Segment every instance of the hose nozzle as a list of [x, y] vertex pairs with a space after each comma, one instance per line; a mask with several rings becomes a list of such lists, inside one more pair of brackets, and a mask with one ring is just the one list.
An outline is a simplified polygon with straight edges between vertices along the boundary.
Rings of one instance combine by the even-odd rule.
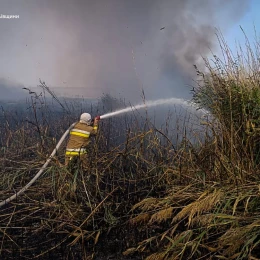
[[95, 118], [96, 120], [100, 120], [100, 116], [96, 116]]

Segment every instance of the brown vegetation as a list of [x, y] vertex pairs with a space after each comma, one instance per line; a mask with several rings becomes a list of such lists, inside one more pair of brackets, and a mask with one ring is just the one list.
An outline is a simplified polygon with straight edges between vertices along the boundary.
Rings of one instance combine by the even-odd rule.
[[[91, 152], [88, 169], [84, 170], [79, 166], [67, 170], [63, 165], [63, 152], [58, 153], [45, 174], [23, 195], [16, 200], [0, 209], [0, 258], [13, 259], [37, 258], [42, 259], [109, 259], [145, 259], [149, 260], [162, 259], [260, 259], [260, 228], [259, 213], [260, 209], [259, 162], [259, 111], [260, 104], [258, 44], [253, 51], [248, 44], [246, 54], [240, 53], [236, 60], [221, 37], [220, 42], [224, 54], [225, 62], [216, 57], [213, 64], [205, 60], [208, 71], [204, 73], [198, 72], [202, 80], [195, 90], [194, 97], [196, 102], [210, 111], [212, 116], [205, 121], [205, 137], [192, 143], [184, 133], [179, 141], [173, 144], [166, 131], [155, 128], [147, 119], [134, 116], [104, 121], [100, 128], [100, 132]], [[44, 162], [54, 147], [57, 140], [55, 136], [61, 136], [67, 123], [72, 120], [71, 114], [63, 113], [63, 117], [51, 132], [45, 120], [36, 121], [40, 114], [34, 104], [40, 99], [32, 99], [32, 108], [35, 116], [33, 122], [11, 126], [7, 118], [1, 128], [0, 199], [4, 199], [18, 190], [28, 182]], [[194, 136], [199, 135], [194, 130]]]

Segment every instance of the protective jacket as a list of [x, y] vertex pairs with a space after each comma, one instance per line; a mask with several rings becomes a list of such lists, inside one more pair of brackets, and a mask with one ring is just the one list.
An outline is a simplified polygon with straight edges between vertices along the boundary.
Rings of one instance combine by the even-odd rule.
[[67, 144], [66, 151], [66, 165], [70, 159], [74, 156], [79, 156], [83, 155], [87, 153], [87, 147], [90, 141], [89, 138], [92, 136], [97, 134], [98, 125], [91, 126], [84, 123], [78, 122], [70, 132], [70, 136]]

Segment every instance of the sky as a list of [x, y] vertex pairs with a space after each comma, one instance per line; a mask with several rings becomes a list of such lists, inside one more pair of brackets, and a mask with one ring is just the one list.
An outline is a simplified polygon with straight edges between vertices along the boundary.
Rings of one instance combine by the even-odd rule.
[[0, 19], [0, 99], [15, 99], [24, 97], [28, 93], [21, 88], [35, 88], [41, 79], [58, 94], [69, 96], [83, 96], [89, 98], [98, 98], [104, 93], [117, 97], [121, 97], [132, 102], [139, 102], [142, 98], [142, 88], [147, 99], [151, 99], [175, 97], [189, 98], [192, 81], [196, 74], [192, 65], [196, 64], [203, 68], [203, 62], [201, 57], [210, 55], [211, 51], [218, 52], [218, 47], [215, 34], [217, 28], [221, 31], [231, 47], [235, 49], [235, 41], [243, 41], [243, 35], [239, 27], [241, 25], [249, 37], [254, 37], [254, 27], [259, 28], [258, 10], [260, 10], [260, 4], [258, 0], [125, 0], [0, 0], [0, 14], [19, 15], [18, 19]]
[[228, 44], [232, 50], [236, 50], [237, 44], [238, 43], [242, 44], [242, 47], [245, 42], [245, 37], [240, 27], [241, 26], [244, 31], [250, 42], [253, 42], [255, 38], [255, 34], [256, 32], [258, 38], [259, 37], [260, 23], [260, 18], [259, 14], [260, 10], [260, 1], [258, 0], [250, 0], [249, 3], [248, 9], [241, 18], [237, 22], [233, 24], [227, 34], [226, 32], [225, 38], [228, 43]]

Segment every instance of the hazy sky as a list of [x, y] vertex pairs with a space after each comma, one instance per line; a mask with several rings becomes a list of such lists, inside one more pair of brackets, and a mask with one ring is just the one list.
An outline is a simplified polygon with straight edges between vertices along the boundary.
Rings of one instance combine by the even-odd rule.
[[73, 96], [79, 94], [89, 97], [98, 97], [103, 93], [124, 97], [128, 100], [137, 101], [141, 99], [141, 87], [145, 91], [147, 98], [188, 97], [190, 88], [188, 87], [194, 74], [193, 64], [201, 64], [201, 55], [206, 56], [210, 49], [216, 49], [215, 27], [219, 28], [228, 37], [232, 38], [231, 33], [240, 21], [254, 9], [252, 4], [256, 1], [242, 0], [0, 0], [0, 14], [19, 15], [19, 19], [0, 19], [0, 98], [14, 96], [19, 98], [22, 94], [18, 91], [23, 87], [36, 87], [40, 78], [45, 81], [48, 86], [58, 92]]

